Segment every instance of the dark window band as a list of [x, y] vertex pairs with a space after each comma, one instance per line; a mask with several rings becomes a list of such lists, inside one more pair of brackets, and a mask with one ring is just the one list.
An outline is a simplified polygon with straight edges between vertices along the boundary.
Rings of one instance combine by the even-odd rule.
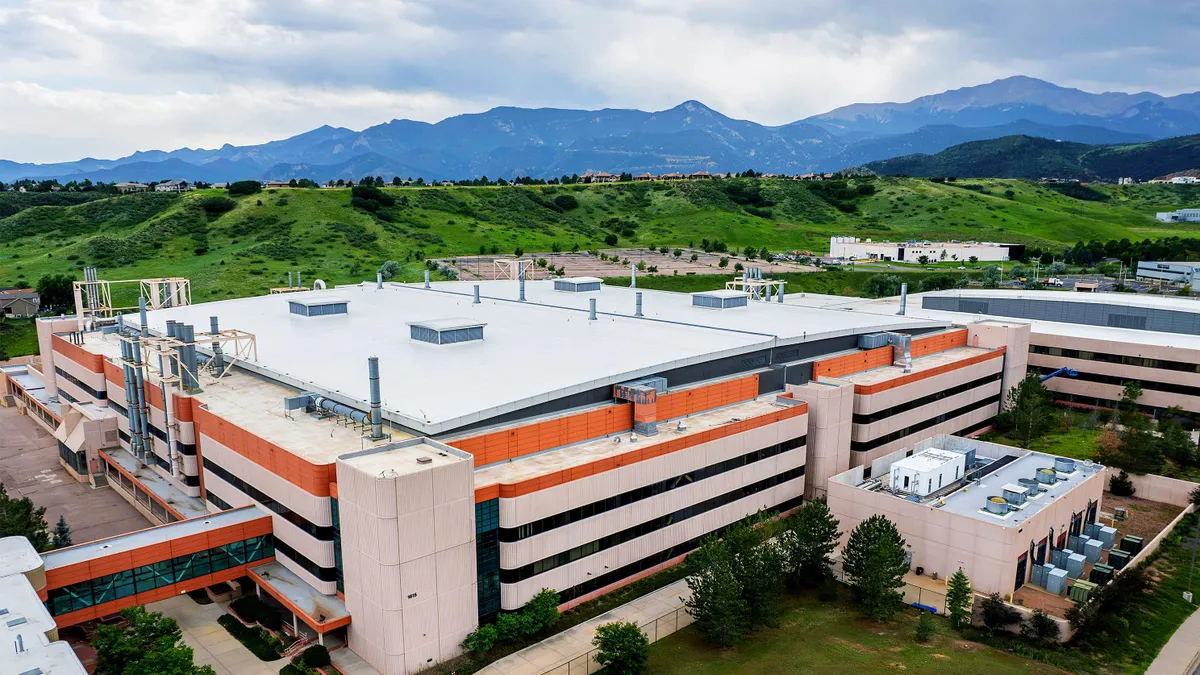
[[[721, 536], [739, 523], [735, 522], [676, 545], [637, 561], [593, 577], [578, 585], [559, 591], [560, 600], [566, 602], [586, 595], [618, 581], [661, 564], [698, 548], [708, 536]], [[771, 508], [771, 512], [783, 512], [802, 504], [802, 498], [798, 495]]]
[[507, 543], [515, 542], [533, 536], [619, 508], [632, 504], [636, 502], [728, 472], [806, 445], [806, 436], [802, 436], [711, 465], [557, 514], [515, 527], [500, 528], [500, 541]]
[[770, 488], [804, 476], [804, 467], [801, 466], [693, 505], [669, 514], [652, 519], [621, 531], [573, 548], [567, 551], [512, 569], [500, 569], [500, 583], [515, 583], [635, 539]]
[[55, 371], [57, 374], [89, 394], [93, 399], [102, 400], [107, 400], [107, 395], [106, 391], [97, 391], [80, 380], [62, 369], [56, 366]]
[[999, 403], [1001, 396], [997, 395], [964, 406], [952, 411], [868, 441], [851, 441], [851, 448], [852, 452], [862, 452], [869, 451], [891, 442], [942, 423], [970, 412], [990, 405]]
[[318, 565], [277, 537], [275, 539], [274, 546], [276, 553], [281, 553], [287, 557], [318, 579], [324, 582], [337, 582], [337, 570], [333, 567], [322, 567]]
[[176, 450], [181, 454], [188, 456], [195, 456], [197, 452], [196, 448], [196, 444], [187, 444], [175, 441]]
[[108, 404], [109, 408], [117, 412], [120, 416], [124, 418], [128, 418], [128, 412], [127, 408], [118, 404], [111, 400], [109, 400]]
[[1195, 373], [1200, 373], [1200, 364], [1133, 356], [1046, 346], [1042, 345], [1030, 345], [1029, 352], [1035, 354], [1132, 366]]
[[205, 493], [206, 499], [212, 504], [222, 511], [231, 510], [233, 507], [227, 502], [216, 495], [210, 490], [206, 490]]
[[318, 526], [253, 486], [213, 462], [207, 457], [202, 458], [203, 467], [248, 496], [315, 538], [322, 541], [334, 541], [334, 528], [330, 526]]
[[857, 424], [867, 424], [876, 422], [898, 414], [954, 396], [991, 383], [1000, 381], [1001, 373], [997, 373], [962, 384], [882, 410], [867, 414], [853, 414], [852, 423]]
[[[1170, 383], [1158, 382], [1135, 377], [1123, 377], [1079, 371], [1076, 377], [1066, 379], [1073, 379], [1123, 387], [1128, 381], [1138, 381], [1144, 391], [1159, 391], [1176, 394], [1194, 396], [1200, 396], [1200, 387]], [[1047, 367], [1035, 366], [1029, 366], [1028, 371], [1047, 375], [1057, 369]]]

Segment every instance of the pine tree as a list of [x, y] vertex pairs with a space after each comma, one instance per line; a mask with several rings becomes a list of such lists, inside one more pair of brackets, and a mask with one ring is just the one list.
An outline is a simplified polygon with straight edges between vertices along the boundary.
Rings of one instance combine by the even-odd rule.
[[932, 613], [923, 610], [919, 610], [919, 619], [915, 634], [915, 638], [917, 642], [924, 643], [929, 641], [933, 637], [934, 629], [932, 617]]
[[949, 579], [946, 600], [947, 611], [952, 625], [957, 628], [961, 629], [969, 625], [971, 617], [971, 611], [973, 603], [973, 593], [967, 576], [960, 567]]
[[687, 583], [692, 595], [685, 601], [685, 606], [693, 618], [697, 628], [709, 644], [725, 647], [736, 641], [749, 630], [749, 607], [742, 595], [733, 553], [725, 542], [715, 537], [709, 537], [700, 548], [687, 557], [688, 574]]
[[905, 558], [905, 542], [894, 524], [883, 515], [874, 515], [861, 522], [851, 533], [843, 552], [843, 568], [850, 579], [858, 597], [868, 615], [879, 621], [888, 620], [902, 605], [903, 594], [897, 590], [904, 586], [903, 576], [909, 570]]
[[56, 549], [68, 547], [72, 545], [72, 537], [71, 530], [64, 516], [60, 515], [53, 532], [52, 548]]
[[829, 574], [832, 563], [830, 557], [836, 548], [840, 533], [838, 529], [839, 521], [835, 519], [824, 500], [814, 500], [806, 503], [788, 522], [788, 530], [781, 538], [790, 584], [794, 587], [820, 587]]
[[748, 611], [748, 627], [752, 630], [762, 625], [771, 625], [778, 613], [779, 600], [784, 590], [783, 559], [778, 547], [772, 542], [765, 542], [763, 531], [752, 526], [752, 521], [748, 519], [734, 527], [725, 537], [732, 553], [741, 595], [746, 603]]
[[1055, 412], [1049, 394], [1036, 374], [1030, 374], [1015, 387], [1009, 391], [1006, 408], [999, 421], [1004, 427], [1011, 428], [1016, 438], [1024, 447], [1028, 447], [1033, 440], [1041, 436], [1054, 426]]
[[49, 550], [51, 542], [45, 517], [45, 507], [36, 507], [28, 497], [17, 499], [10, 497], [7, 493], [4, 485], [0, 482], [0, 537], [21, 536], [26, 537], [37, 551], [42, 552]]

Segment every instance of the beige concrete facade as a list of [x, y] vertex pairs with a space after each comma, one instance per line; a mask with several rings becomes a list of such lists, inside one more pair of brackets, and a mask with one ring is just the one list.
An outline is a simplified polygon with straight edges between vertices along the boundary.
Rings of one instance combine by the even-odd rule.
[[853, 384], [836, 381], [810, 382], [803, 385], [788, 385], [787, 390], [795, 399], [805, 401], [808, 405], [808, 428], [806, 465], [805, 498], [811, 499], [824, 497], [828, 480], [850, 466], [851, 456], [850, 446], [851, 420], [856, 399]]
[[[864, 467], [860, 466], [841, 474], [829, 483], [828, 502], [843, 531], [843, 545], [850, 531], [869, 516], [883, 514], [896, 525], [912, 555], [912, 566], [945, 577], [962, 567], [977, 592], [1010, 594], [1018, 587], [1016, 578], [1020, 557], [1047, 538], [1052, 528], [1056, 536], [1068, 530], [1073, 518], [1087, 511], [1090, 504], [1099, 507], [1107, 476], [1102, 467], [1062, 494], [1040, 496], [1052, 500], [1030, 515], [1021, 519], [991, 520], [989, 516], [943, 508], [937, 500], [921, 503], [907, 501], [886, 491], [874, 491], [862, 488]], [[976, 446], [981, 456], [1012, 454], [1029, 455], [1028, 451], [987, 443], [955, 439], [957, 451]], [[898, 451], [891, 456], [875, 461], [871, 476], [886, 475], [892, 463], [905, 457], [906, 451]], [[982, 483], [966, 485], [959, 490], [971, 491], [990, 490], [987, 494], [998, 493], [1000, 486], [985, 478]], [[949, 442], [945, 436], [918, 443], [914, 449], [918, 452], [927, 447], [940, 447]], [[1026, 562], [1026, 580], [1031, 572], [1032, 563]]]
[[344, 487], [338, 504], [341, 520], [346, 606], [355, 618], [348, 631], [349, 647], [384, 675], [407, 675], [460, 654], [460, 641], [478, 625], [475, 562], [475, 530], [471, 456], [439, 443], [419, 439], [343, 456], [337, 463], [338, 483]]

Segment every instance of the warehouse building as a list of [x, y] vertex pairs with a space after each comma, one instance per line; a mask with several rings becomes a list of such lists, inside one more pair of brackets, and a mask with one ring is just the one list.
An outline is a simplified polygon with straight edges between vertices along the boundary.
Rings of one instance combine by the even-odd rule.
[[[756, 512], [787, 512], [807, 497], [824, 495], [830, 478], [941, 434], [971, 434], [989, 428], [1006, 390], [1025, 374], [1030, 326], [1022, 322], [870, 314], [752, 299], [729, 303], [729, 292], [679, 294], [584, 283], [495, 281], [478, 283], [369, 284], [154, 309], [117, 318], [45, 319], [37, 323], [43, 351], [32, 363], [3, 371], [4, 398], [47, 424], [59, 438], [63, 466], [81, 481], [111, 485], [159, 526], [130, 536], [129, 550], [157, 541], [154, 554], [109, 556], [110, 549], [73, 547], [46, 557], [52, 578], [47, 605], [60, 627], [109, 615], [149, 593], [176, 593], [235, 577], [247, 579], [284, 612], [297, 633], [335, 649], [346, 646], [383, 673], [410, 673], [455, 656], [465, 635], [500, 612], [518, 609], [543, 587], [556, 590], [567, 608], [678, 562], [705, 538]], [[202, 567], [153, 576], [167, 551], [176, 567], [182, 555], [203, 555]], [[176, 543], [203, 539], [204, 551], [175, 552]], [[129, 572], [133, 594], [109, 592]]]
[[1194, 285], [1196, 280], [1196, 268], [1200, 263], [1194, 262], [1138, 261], [1136, 271], [1136, 278], [1140, 280], [1178, 284]]
[[1023, 259], [1025, 245], [987, 242], [943, 242], [919, 241], [895, 242], [835, 236], [830, 238], [830, 257], [841, 260], [886, 261], [918, 264], [922, 257], [928, 262], [958, 262], [963, 264], [981, 262], [997, 262]]

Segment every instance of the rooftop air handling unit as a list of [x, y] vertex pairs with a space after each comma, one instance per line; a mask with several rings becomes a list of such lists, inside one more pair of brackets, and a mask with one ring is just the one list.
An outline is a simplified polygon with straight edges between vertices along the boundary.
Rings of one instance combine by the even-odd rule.
[[990, 513], [997, 515], [1006, 515], [1010, 509], [1010, 504], [1004, 497], [998, 496], [990, 496], [986, 502], [986, 510]]
[[728, 309], [748, 306], [749, 295], [745, 292], [732, 290], [715, 290], [695, 293], [691, 294], [693, 306], [715, 309]]
[[1076, 468], [1076, 462], [1072, 459], [1060, 457], [1055, 457], [1054, 462], [1054, 468], [1056, 472], [1069, 474], [1075, 472]]
[[1052, 485], [1056, 484], [1058, 480], [1056, 470], [1049, 468], [1039, 468], [1035, 475], [1038, 482], [1047, 485]]
[[576, 277], [572, 278], [555, 279], [554, 283], [554, 290], [568, 292], [591, 292], [600, 291], [603, 282], [602, 279], [594, 277]]

